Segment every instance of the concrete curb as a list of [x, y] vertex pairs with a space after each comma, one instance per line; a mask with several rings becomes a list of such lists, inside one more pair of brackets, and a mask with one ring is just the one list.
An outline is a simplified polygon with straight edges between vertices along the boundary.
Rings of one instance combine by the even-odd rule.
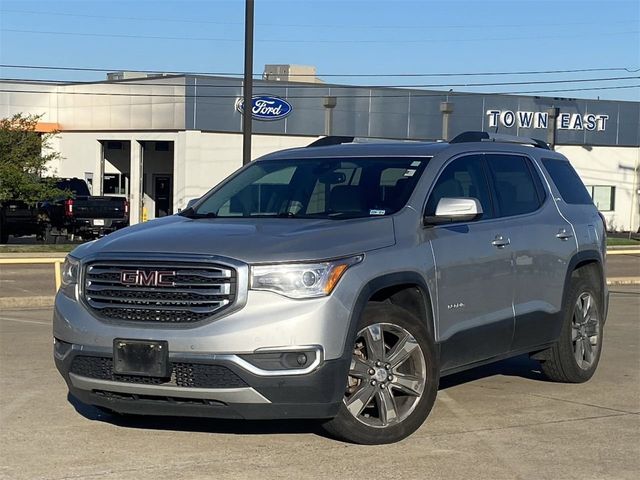
[[607, 285], [611, 286], [622, 285], [640, 285], [640, 277], [613, 277], [607, 279]]

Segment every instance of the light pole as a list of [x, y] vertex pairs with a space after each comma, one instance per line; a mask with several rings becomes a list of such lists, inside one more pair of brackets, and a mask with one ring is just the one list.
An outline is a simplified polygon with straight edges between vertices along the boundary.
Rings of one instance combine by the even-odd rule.
[[440, 111], [442, 114], [442, 138], [444, 141], [448, 141], [449, 137], [450, 117], [453, 112], [454, 107], [452, 102], [449, 102], [448, 100], [440, 103]]
[[334, 96], [325, 96], [323, 100], [323, 105], [325, 108], [325, 135], [330, 136], [332, 132], [333, 122], [333, 110], [337, 103], [337, 98]]
[[245, 36], [243, 98], [243, 166], [251, 162], [251, 145], [252, 123], [252, 109], [253, 105], [252, 101], [253, 79], [253, 41], [254, 19], [254, 0], [245, 0]]

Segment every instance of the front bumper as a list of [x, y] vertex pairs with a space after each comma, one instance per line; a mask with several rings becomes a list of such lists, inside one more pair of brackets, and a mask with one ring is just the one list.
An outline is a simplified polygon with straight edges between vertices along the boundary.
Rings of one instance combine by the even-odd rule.
[[[218, 418], [270, 419], [285, 418], [329, 418], [336, 415], [344, 394], [352, 349], [347, 348], [351, 312], [346, 306], [351, 300], [336, 290], [332, 296], [302, 301], [294, 300], [269, 292], [249, 291], [243, 306], [207, 321], [192, 325], [167, 325], [152, 323], [101, 320], [95, 317], [84, 304], [59, 292], [56, 298], [53, 322], [53, 335], [56, 340], [55, 363], [66, 382], [72, 395], [82, 402], [124, 413], [153, 415], [204, 416]], [[204, 387], [176, 385], [174, 374], [172, 381], [138, 380], [133, 382], [111, 377], [112, 369], [107, 367], [108, 374], [90, 375], [71, 369], [75, 357], [99, 358], [106, 364], [112, 361], [115, 338], [168, 342], [170, 365], [194, 364], [207, 367], [223, 367], [240, 380], [241, 385], [209, 383]], [[260, 356], [264, 362], [265, 352], [311, 349], [318, 348], [317, 362], [301, 368], [255, 368]]]
[[108, 364], [112, 353], [104, 350], [92, 350], [80, 345], [73, 345], [57, 340], [54, 353], [56, 367], [64, 378], [72, 395], [82, 402], [122, 413], [157, 415], [250, 419], [325, 418], [335, 417], [343, 396], [349, 363], [349, 357], [325, 361], [310, 373], [298, 375], [258, 375], [242, 367], [229, 356], [170, 354], [169, 358], [172, 365], [195, 365], [202, 368], [215, 369], [216, 375], [207, 377], [207, 388], [178, 386], [173, 373], [172, 379], [153, 384], [153, 378], [107, 378], [103, 372], [84, 369], [79, 371], [74, 360], [88, 359]]

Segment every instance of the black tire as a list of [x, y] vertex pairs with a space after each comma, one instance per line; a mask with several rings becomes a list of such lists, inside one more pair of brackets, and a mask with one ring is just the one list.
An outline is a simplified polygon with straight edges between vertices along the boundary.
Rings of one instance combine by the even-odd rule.
[[[388, 328], [382, 334], [385, 353], [382, 356], [382, 364], [368, 366], [371, 369], [358, 379], [350, 375], [348, 388], [337, 416], [323, 424], [324, 430], [335, 438], [358, 444], [385, 444], [397, 442], [410, 435], [421, 426], [431, 411], [436, 397], [439, 381], [439, 368], [434, 343], [424, 323], [409, 312], [393, 304], [372, 302], [365, 308], [357, 329], [359, 333], [370, 327], [375, 328]], [[392, 361], [394, 350], [400, 343], [400, 336], [394, 336], [394, 331], [400, 334], [407, 333], [411, 336], [410, 344], [411, 352], [406, 360], [401, 361], [398, 367], [388, 367]], [[402, 377], [409, 378], [406, 369], [412, 369], [422, 372], [411, 378], [422, 378], [415, 390], [422, 389], [420, 396], [406, 393], [394, 382], [400, 382]], [[349, 389], [359, 392], [370, 388], [378, 380], [373, 397], [362, 396], [368, 400], [358, 402], [362, 407], [362, 413], [351, 413], [347, 407], [347, 403], [356, 394]], [[375, 359], [363, 358], [363, 352], [369, 356], [368, 349], [360, 341], [365, 337], [357, 335], [351, 369], [356, 368], [355, 360], [363, 360], [362, 365], [369, 364]], [[389, 420], [391, 415], [381, 413], [379, 404], [391, 396], [392, 411], [396, 418]], [[379, 419], [363, 412], [378, 410]], [[383, 380], [385, 365], [389, 376]], [[366, 423], [380, 421], [380, 426]], [[375, 370], [377, 375], [366, 376]], [[425, 362], [420, 361], [420, 353]], [[382, 384], [381, 391], [376, 389]]]
[[[580, 269], [573, 273], [563, 307], [563, 325], [558, 342], [540, 355], [542, 372], [552, 381], [567, 383], [582, 383], [588, 381], [593, 375], [598, 365], [602, 350], [604, 316], [600, 283], [598, 279], [596, 270], [588, 267]], [[594, 322], [583, 332], [575, 327], [574, 315], [581, 316], [577, 311], [578, 302], [582, 302], [588, 295], [595, 304], [591, 308], [594, 315]], [[582, 356], [584, 361], [579, 361], [577, 357], [581, 356], [576, 347], [579, 337], [583, 343], [583, 349], [589, 349], [592, 353], [588, 363], [586, 351]], [[594, 337], [590, 333], [596, 333], [596, 345], [592, 345]]]
[[57, 244], [58, 242], [58, 236], [54, 234], [53, 229], [50, 225], [46, 226], [44, 230], [43, 239], [45, 244]]

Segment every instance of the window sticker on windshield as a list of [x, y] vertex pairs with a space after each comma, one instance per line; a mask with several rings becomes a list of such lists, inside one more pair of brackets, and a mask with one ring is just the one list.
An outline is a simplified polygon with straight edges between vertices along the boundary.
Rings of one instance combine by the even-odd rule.
[[413, 161], [410, 166], [413, 167], [419, 167], [421, 164], [421, 162], [419, 161]]
[[404, 174], [405, 177], [411, 177], [415, 174], [416, 170], [414, 169], [407, 169], [405, 173]]
[[369, 213], [371, 214], [369, 215], [385, 215], [386, 211], [386, 210], [371, 209]]

